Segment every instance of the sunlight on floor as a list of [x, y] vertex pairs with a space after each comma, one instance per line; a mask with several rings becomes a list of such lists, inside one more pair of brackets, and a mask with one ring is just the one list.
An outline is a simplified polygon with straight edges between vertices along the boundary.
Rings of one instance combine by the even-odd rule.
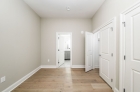
[[65, 60], [65, 63], [64, 64], [59, 67], [61, 68], [70, 68], [70, 60]]

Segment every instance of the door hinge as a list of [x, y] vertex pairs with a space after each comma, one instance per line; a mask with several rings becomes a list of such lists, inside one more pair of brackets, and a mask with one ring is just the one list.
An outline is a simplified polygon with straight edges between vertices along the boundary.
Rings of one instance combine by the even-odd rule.
[[59, 40], [59, 37], [58, 38]]
[[59, 49], [58, 50], [59, 52]]
[[113, 58], [113, 53], [111, 55]]
[[59, 65], [59, 62], [58, 63]]
[[111, 82], [113, 82], [113, 79], [111, 79]]
[[123, 92], [125, 92], [125, 88], [124, 87]]
[[126, 56], [124, 54], [124, 60], [126, 60]]
[[122, 22], [124, 26], [125, 28], [126, 26], [126, 22]]

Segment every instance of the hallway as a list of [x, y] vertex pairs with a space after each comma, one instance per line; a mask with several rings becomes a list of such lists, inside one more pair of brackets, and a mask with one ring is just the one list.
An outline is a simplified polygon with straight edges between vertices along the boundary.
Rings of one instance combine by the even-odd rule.
[[56, 69], [42, 69], [40, 70], [35, 74], [19, 86], [11, 92], [113, 92], [110, 88], [99, 76], [99, 70], [97, 69], [91, 71], [87, 73], [84, 72], [84, 69], [77, 69], [63, 68], [60, 68]]

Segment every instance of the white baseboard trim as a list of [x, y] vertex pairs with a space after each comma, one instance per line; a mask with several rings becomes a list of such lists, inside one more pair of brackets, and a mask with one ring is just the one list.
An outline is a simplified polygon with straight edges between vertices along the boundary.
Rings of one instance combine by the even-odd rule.
[[40, 65], [39, 67], [35, 69], [26, 75], [16, 82], [14, 83], [10, 86], [1, 92], [10, 92], [22, 83], [34, 74], [39, 70], [40, 70]]
[[72, 65], [72, 68], [85, 68], [85, 65]]
[[116, 88], [115, 87], [114, 92], [118, 92], [120, 91]]
[[41, 68], [57, 68], [56, 65], [41, 65]]
[[[42, 65], [40, 66], [29, 73], [16, 82], [14, 83], [10, 86], [1, 92], [10, 92], [22, 83], [34, 74], [39, 70], [42, 68], [57, 68], [56, 65]], [[85, 68], [85, 65], [72, 65], [72, 68]], [[116, 90], [116, 92], [117, 92], [117, 91]]]
[[98, 68], [99, 68], [99, 65], [96, 65], [93, 67]]

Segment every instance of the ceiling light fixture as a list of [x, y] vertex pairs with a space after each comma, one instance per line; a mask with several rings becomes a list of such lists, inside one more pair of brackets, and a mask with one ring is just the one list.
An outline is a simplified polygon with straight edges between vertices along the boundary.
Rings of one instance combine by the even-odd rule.
[[70, 7], [68, 7], [70, 6], [66, 7], [67, 11], [70, 11]]

